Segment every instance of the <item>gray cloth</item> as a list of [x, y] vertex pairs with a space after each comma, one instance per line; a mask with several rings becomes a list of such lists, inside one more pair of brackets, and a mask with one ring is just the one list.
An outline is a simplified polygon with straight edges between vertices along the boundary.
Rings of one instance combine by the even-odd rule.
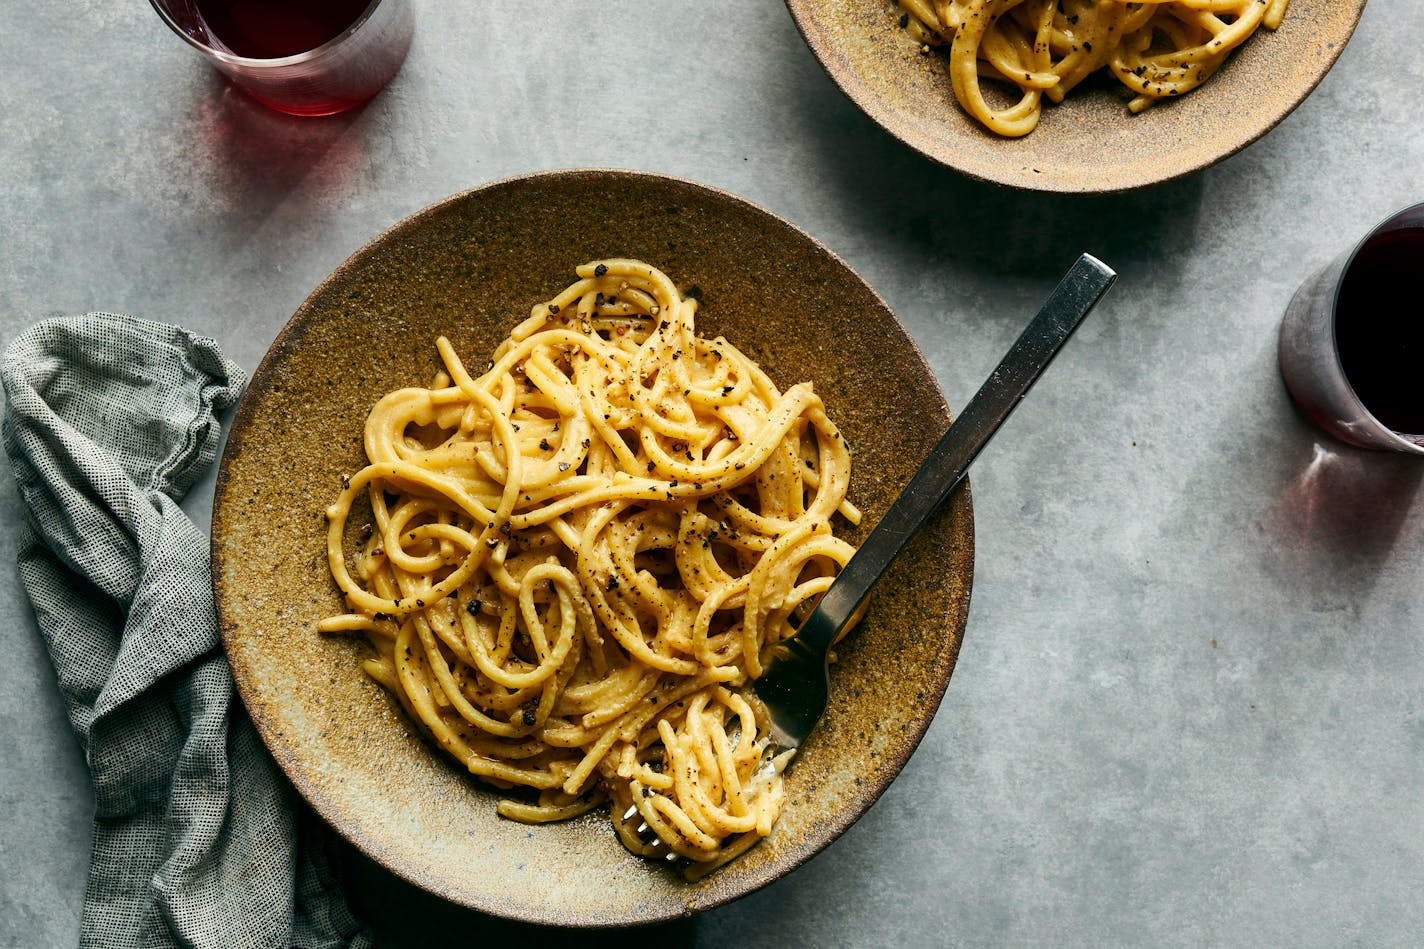
[[13, 341], [0, 362], [6, 405], [2, 437], [28, 517], [17, 541], [19, 571], [53, 662], [71, 721], [92, 771], [96, 800], [93, 853], [83, 910], [82, 947], [303, 947], [370, 946], [370, 938], [349, 912], [324, 858], [325, 828], [296, 799], [241, 709], [219, 642], [211, 589], [207, 539], [176, 503], [214, 460], [222, 431], [215, 414], [235, 403], [245, 384], [244, 375], [211, 341], [174, 327], [117, 315], [97, 313], [41, 322]]

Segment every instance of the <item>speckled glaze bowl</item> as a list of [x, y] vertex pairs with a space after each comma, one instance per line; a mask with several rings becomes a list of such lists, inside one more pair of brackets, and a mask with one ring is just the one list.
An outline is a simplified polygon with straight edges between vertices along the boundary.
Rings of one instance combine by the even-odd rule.
[[530, 307], [570, 283], [575, 265], [599, 257], [632, 255], [660, 266], [682, 287], [701, 289], [700, 333], [725, 335], [760, 363], [782, 387], [812, 379], [854, 451], [851, 496], [868, 514], [859, 537], [879, 518], [950, 421], [940, 390], [916, 346], [880, 297], [832, 253], [781, 219], [728, 194], [679, 180], [628, 172], [568, 171], [502, 181], [449, 198], [401, 222], [352, 256], [309, 296], [270, 348], [236, 414], [219, 474], [213, 521], [213, 570], [222, 635], [240, 692], [265, 742], [300, 792], [333, 827], [386, 868], [448, 900], [500, 916], [546, 924], [610, 926], [676, 918], [738, 898], [792, 870], [833, 841], [887, 788], [927, 729], [951, 674], [968, 610], [973, 559], [972, 508], [965, 490], [906, 551], [877, 588], [865, 621], [840, 648], [828, 713], [787, 776], [788, 805], [770, 837], [737, 861], [692, 885], [672, 868], [633, 858], [618, 843], [603, 812], [558, 825], [526, 826], [496, 816], [497, 795], [426, 743], [393, 699], [358, 668], [369, 647], [357, 639], [319, 636], [315, 623], [342, 606], [326, 565], [323, 512], [346, 475], [362, 467], [362, 426], [371, 404], [393, 387], [426, 384], [439, 364], [433, 340], [445, 333], [470, 364], [480, 364]]
[[1212, 78], [1190, 93], [1132, 116], [1125, 108], [1129, 95], [1114, 82], [1092, 77], [1058, 105], [1045, 105], [1039, 127], [1023, 138], [1006, 139], [987, 131], [960, 107], [951, 88], [946, 50], [933, 50], [926, 56], [898, 23], [900, 12], [893, 0], [785, 0], [798, 28], [827, 73], [862, 111], [886, 131], [926, 157], [978, 179], [1030, 190], [1053, 192], [1114, 192], [1160, 183], [1200, 170], [1239, 151], [1277, 125], [1318, 85], [1352, 35], [1366, 0], [1292, 0], [1279, 31], [1259, 29]]

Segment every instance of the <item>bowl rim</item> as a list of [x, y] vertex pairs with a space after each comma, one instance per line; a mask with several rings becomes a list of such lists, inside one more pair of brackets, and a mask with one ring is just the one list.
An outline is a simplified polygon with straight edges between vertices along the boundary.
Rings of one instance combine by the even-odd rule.
[[[965, 167], [955, 161], [954, 149], [945, 147], [929, 136], [918, 134], [892, 110], [882, 108], [879, 99], [849, 64], [833, 66], [834, 55], [824, 33], [816, 28], [811, 13], [819, 0], [783, 0], [803, 40], [824, 72], [859, 111], [892, 137], [922, 157], [974, 180], [1031, 192], [1073, 194], [1115, 194], [1154, 186], [1183, 178], [1224, 161], [1260, 139], [1287, 118], [1319, 85], [1332, 68], [1355, 32], [1368, 0], [1352, 0], [1356, 5], [1344, 36], [1320, 57], [1321, 67], [1269, 121], [1230, 141], [1225, 149], [1213, 157], [1201, 158], [1165, 175], [1137, 177], [1110, 185], [1073, 186], [1052, 176], [1038, 177], [1007, 173], [1001, 174]], [[946, 101], [945, 110], [960, 109], [958, 102]]]
[[[262, 391], [291, 346], [299, 345], [308, 306], [331, 286], [360, 268], [389, 241], [417, 229], [454, 206], [494, 190], [548, 182], [620, 179], [631, 183], [650, 182], [684, 188], [714, 201], [738, 204], [792, 232], [844, 269], [896, 323], [943, 397], [943, 391], [916, 339], [875, 288], [840, 256], [799, 227], [758, 204], [723, 189], [663, 173], [588, 167], [547, 170], [503, 177], [451, 194], [398, 220], [353, 252], [311, 291], [280, 330], [257, 366], [232, 417], [215, 481], [209, 562], [216, 614], [223, 651], [240, 698], [266, 748], [301, 797], [335, 833], [362, 854], [397, 877], [447, 901], [481, 913], [518, 922], [582, 929], [609, 929], [650, 924], [691, 917], [742, 898], [794, 872], [823, 851], [868, 812], [899, 775], [927, 733], [941, 705], [961, 649], [970, 609], [976, 549], [972, 494], [968, 476], [962, 481], [962, 512], [952, 522], [957, 538], [963, 537], [962, 552], [944, 563], [958, 592], [956, 613], [950, 615], [953, 640], [943, 661], [944, 675], [936, 672], [905, 733], [905, 740], [884, 758], [883, 780], [871, 781], [862, 807], [845, 809], [850, 815], [821, 825], [813, 845], [781, 862], [767, 863], [767, 872], [748, 877], [729, 890], [714, 889], [712, 898], [702, 902], [656, 903], [654, 911], [640, 910], [634, 918], [602, 917], [571, 922], [519, 914], [496, 901], [481, 903], [464, 898], [417, 866], [407, 865], [369, 835], [361, 832], [291, 754], [278, 728], [257, 695], [259, 690], [244, 668], [232, 660], [238, 628], [225, 620], [222, 572], [223, 518], [227, 507], [232, 461], [239, 455], [257, 403], [250, 393]], [[445, 761], [458, 771], [458, 763]]]

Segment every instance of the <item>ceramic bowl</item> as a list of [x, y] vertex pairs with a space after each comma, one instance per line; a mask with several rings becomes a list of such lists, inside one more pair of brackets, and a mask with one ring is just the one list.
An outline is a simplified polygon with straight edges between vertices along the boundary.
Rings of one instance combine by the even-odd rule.
[[357, 252], [313, 292], [272, 344], [236, 414], [219, 474], [213, 521], [213, 572], [223, 640], [242, 697], [264, 740], [293, 783], [329, 824], [387, 869], [455, 903], [509, 918], [548, 924], [610, 926], [676, 918], [724, 903], [786, 874], [832, 842], [886, 789], [925, 732], [947, 685], [964, 630], [973, 566], [973, 523], [969, 491], [961, 492], [900, 558], [876, 590], [865, 621], [840, 648], [827, 715], [788, 774], [786, 808], [772, 835], [740, 859], [692, 884], [673, 868], [633, 857], [619, 844], [603, 812], [558, 825], [526, 826], [496, 816], [498, 795], [424, 740], [393, 699], [358, 668], [369, 648], [362, 640], [318, 635], [316, 621], [342, 608], [326, 564], [324, 511], [346, 475], [363, 466], [362, 429], [366, 413], [383, 392], [428, 381], [439, 364], [433, 340], [446, 334], [470, 364], [479, 364], [532, 307], [572, 281], [575, 264], [611, 255], [643, 258], [702, 295], [699, 332], [724, 335], [760, 362], [781, 387], [812, 379], [854, 451], [851, 497], [867, 514], [856, 540], [879, 518], [950, 421], [937, 383], [911, 338], [877, 294], [831, 252], [774, 215], [727, 194], [680, 180], [624, 172], [570, 171], [500, 181], [447, 199], [408, 218]]
[[947, 50], [932, 50], [927, 56], [898, 23], [900, 9], [890, 0], [785, 0], [798, 28], [826, 72], [859, 108], [886, 131], [926, 157], [978, 179], [1030, 190], [1054, 192], [1112, 192], [1142, 187], [1187, 175], [1232, 155], [1273, 128], [1315, 88], [1343, 50], [1363, 11], [1365, 0], [1291, 0], [1279, 31], [1259, 29], [1212, 78], [1191, 93], [1133, 115], [1125, 108], [1129, 94], [1115, 81], [1089, 79], [1058, 105], [1045, 105], [1039, 126], [1024, 138], [1005, 139], [985, 129], [958, 105], [950, 83]]

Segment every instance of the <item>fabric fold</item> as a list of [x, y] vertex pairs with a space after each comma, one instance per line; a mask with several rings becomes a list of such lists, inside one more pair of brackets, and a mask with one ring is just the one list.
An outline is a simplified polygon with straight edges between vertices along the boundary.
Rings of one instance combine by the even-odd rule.
[[236, 403], [246, 378], [212, 340], [175, 327], [113, 313], [41, 321], [12, 342], [0, 363], [6, 401], [2, 438], [28, 518], [17, 540], [19, 570], [95, 783], [94, 847], [83, 909], [82, 947], [361, 947], [372, 943], [348, 909], [325, 861], [326, 828], [297, 800], [236, 700], [231, 674], [221, 653], [211, 587], [207, 539], [178, 503], [215, 459], [222, 434], [218, 414]]

